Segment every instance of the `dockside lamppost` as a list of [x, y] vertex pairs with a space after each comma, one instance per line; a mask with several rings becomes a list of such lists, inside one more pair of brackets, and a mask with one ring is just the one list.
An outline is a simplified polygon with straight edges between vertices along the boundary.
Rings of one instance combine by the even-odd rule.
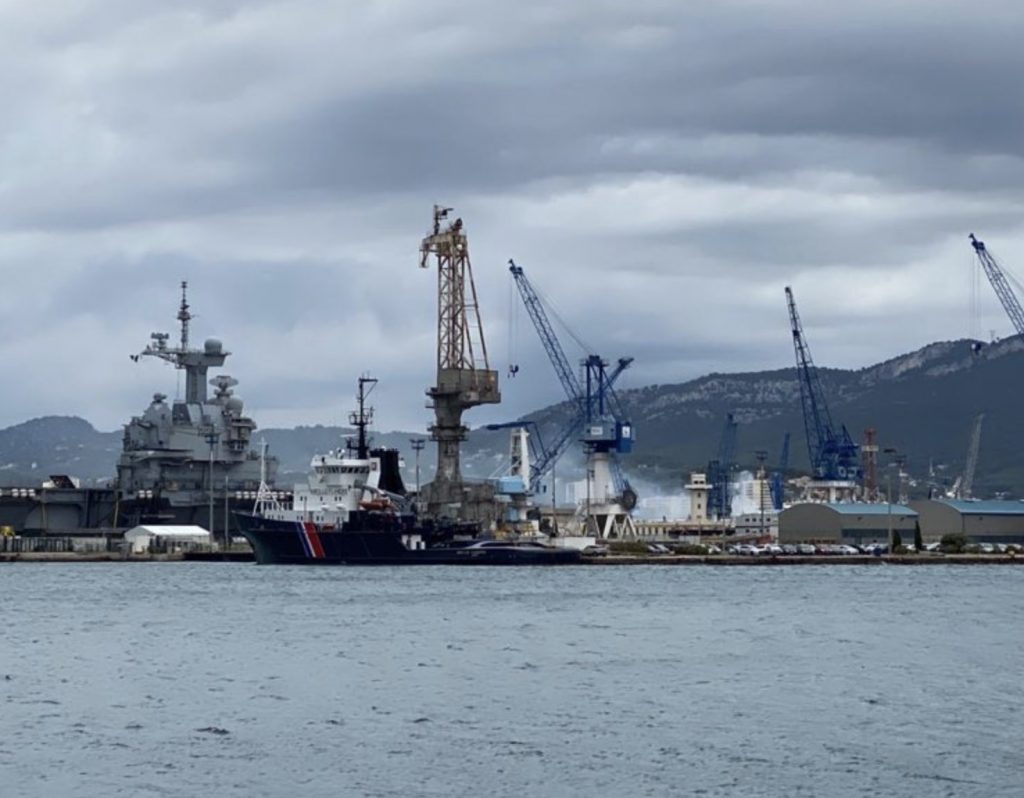
[[219, 439], [219, 434], [211, 430], [206, 436], [206, 440], [210, 448], [209, 467], [208, 480], [209, 502], [209, 529], [211, 544], [214, 539], [214, 458], [215, 448]]
[[420, 454], [424, 447], [426, 442], [425, 439], [414, 438], [409, 440], [415, 454], [415, 479], [417, 499], [418, 500], [420, 489]]
[[764, 486], [766, 474], [764, 465], [767, 455], [767, 451], [763, 450], [756, 450], [755, 455], [759, 465], [757, 474], [758, 496], [758, 503], [760, 515], [759, 532], [760, 537], [764, 537]]
[[890, 459], [886, 467], [887, 501], [888, 506], [887, 515], [888, 523], [887, 542], [888, 554], [893, 555], [893, 537], [892, 496], [892, 470], [894, 465], [902, 466], [904, 459], [895, 448], [886, 448], [882, 450], [884, 454], [890, 455]]

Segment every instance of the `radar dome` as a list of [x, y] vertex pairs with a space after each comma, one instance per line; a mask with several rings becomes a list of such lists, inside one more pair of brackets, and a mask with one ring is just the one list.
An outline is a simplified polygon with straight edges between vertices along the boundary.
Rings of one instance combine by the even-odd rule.
[[227, 400], [227, 408], [233, 413], [237, 415], [241, 415], [243, 408], [243, 401], [239, 398], [233, 397]]
[[220, 354], [223, 350], [223, 346], [220, 340], [214, 338], [210, 338], [205, 341], [204, 348], [205, 354], [212, 355]]

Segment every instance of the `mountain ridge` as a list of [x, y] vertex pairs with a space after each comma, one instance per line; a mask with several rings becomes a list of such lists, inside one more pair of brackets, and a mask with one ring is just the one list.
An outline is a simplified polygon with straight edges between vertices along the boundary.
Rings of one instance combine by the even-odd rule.
[[[979, 411], [986, 413], [976, 484], [980, 492], [1024, 494], [1024, 464], [1018, 454], [1024, 447], [1024, 426], [1019, 423], [1016, 399], [1024, 389], [1024, 338], [1017, 336], [981, 346], [969, 340], [940, 341], [859, 369], [818, 368], [834, 420], [859, 441], [865, 426], [877, 429], [880, 448], [893, 447], [908, 455], [911, 473], [923, 480], [925, 472], [940, 464], [939, 481], [950, 482], [963, 467], [970, 430]], [[638, 433], [634, 453], [622, 460], [629, 477], [676, 489], [692, 470], [699, 470], [715, 454], [725, 413], [732, 412], [738, 423], [737, 463], [753, 469], [757, 450], [768, 451], [768, 465], [775, 465], [785, 431], [792, 433], [790, 468], [806, 471], [808, 458], [795, 368], [752, 372], [715, 372], [684, 382], [654, 384], [617, 393]], [[112, 480], [121, 443], [122, 431], [100, 432], [84, 419], [72, 416], [44, 416], [0, 430], [0, 484], [35, 484], [52, 473], [69, 473], [92, 485]], [[315, 452], [342, 446], [350, 428], [319, 425], [262, 429], [258, 432], [281, 462], [282, 479], [301, 478]], [[467, 476], [489, 476], [500, 468], [507, 448], [507, 432], [479, 429], [471, 431], [462, 456]], [[531, 412], [524, 418], [536, 422], [544, 439], [550, 441], [573, 409], [566, 401]], [[411, 479], [414, 461], [408, 438], [428, 436], [422, 432], [374, 433], [377, 445], [393, 446], [403, 452]], [[430, 480], [434, 456], [428, 448], [421, 457], [421, 480]], [[574, 453], [559, 470], [571, 477]]]

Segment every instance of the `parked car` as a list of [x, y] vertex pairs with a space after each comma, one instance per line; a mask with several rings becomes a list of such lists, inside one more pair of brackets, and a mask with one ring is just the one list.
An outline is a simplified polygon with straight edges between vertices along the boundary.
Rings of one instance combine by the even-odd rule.
[[590, 545], [582, 548], [582, 554], [586, 556], [590, 556], [594, 557], [607, 555], [609, 551], [608, 547], [603, 545]]
[[672, 551], [665, 546], [659, 543], [651, 543], [647, 545], [647, 549], [649, 553], [654, 554], [670, 554]]
[[796, 553], [802, 555], [813, 555], [818, 553], [817, 547], [812, 544], [804, 543], [796, 544]]
[[768, 544], [762, 548], [762, 553], [769, 555], [780, 555], [784, 554], [783, 547], [776, 544]]
[[851, 555], [858, 555], [862, 553], [859, 549], [851, 545], [845, 544], [839, 544], [834, 547], [836, 554], [848, 556]]
[[736, 547], [736, 554], [747, 556], [758, 556], [763, 553], [761, 548], [753, 544], [741, 544]]

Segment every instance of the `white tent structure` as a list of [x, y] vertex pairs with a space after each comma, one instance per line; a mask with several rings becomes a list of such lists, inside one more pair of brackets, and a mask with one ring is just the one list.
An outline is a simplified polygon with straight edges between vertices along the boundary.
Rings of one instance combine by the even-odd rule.
[[137, 554], [149, 552], [155, 541], [161, 551], [177, 551], [195, 548], [199, 546], [208, 546], [211, 541], [210, 533], [204, 528], [197, 526], [171, 525], [139, 525], [125, 532], [124, 539], [130, 547], [130, 551]]

